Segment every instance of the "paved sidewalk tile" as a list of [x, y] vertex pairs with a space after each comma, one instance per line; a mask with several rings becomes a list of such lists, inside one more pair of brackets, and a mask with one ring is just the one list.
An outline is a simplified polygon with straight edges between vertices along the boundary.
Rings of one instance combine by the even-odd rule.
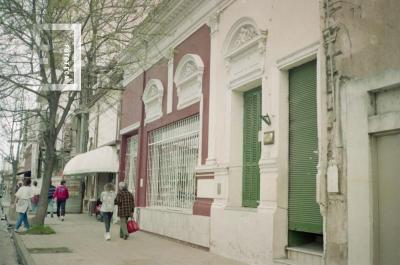
[[[9, 232], [7, 230], [7, 224], [5, 220], [0, 220], [0, 265], [17, 265], [18, 263], [16, 258], [16, 254], [13, 243], [11, 240]], [[0, 216], [3, 216], [3, 213], [0, 207]]]
[[71, 253], [39, 253], [31, 254], [36, 263], [42, 265], [76, 265], [80, 264], [85, 265], [148, 265], [246, 265], [246, 264], [231, 260], [214, 254], [202, 249], [197, 248], [155, 235], [139, 231], [135, 233], [127, 240], [123, 240], [119, 238], [119, 225], [113, 225], [111, 229], [112, 238], [111, 241], [104, 241], [104, 224], [96, 221], [94, 218], [84, 214], [78, 215], [67, 215], [64, 223], [55, 218], [48, 218], [47, 221], [55, 230], [57, 234], [51, 235], [23, 235], [21, 237], [27, 248], [60, 248], [65, 247], [71, 250]]

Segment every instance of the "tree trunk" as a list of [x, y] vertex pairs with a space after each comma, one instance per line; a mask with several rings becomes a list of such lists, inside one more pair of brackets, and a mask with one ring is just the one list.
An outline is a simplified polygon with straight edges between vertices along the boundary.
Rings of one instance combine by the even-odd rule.
[[[37, 225], [44, 225], [45, 218], [47, 214], [48, 198], [48, 192], [50, 185], [51, 179], [56, 161], [55, 151], [54, 147], [46, 148], [45, 155], [46, 159], [44, 173], [40, 195], [39, 201], [35, 218], [33, 219], [33, 223]], [[53, 150], [48, 150], [51, 149]]]
[[16, 220], [16, 216], [15, 205], [16, 201], [15, 192], [17, 184], [17, 178], [18, 162], [14, 161], [12, 161], [12, 184], [10, 192], [11, 197], [10, 198], [10, 203], [8, 215], [8, 219], [11, 220]]
[[[49, 119], [48, 126], [44, 135], [45, 139], [45, 145], [44, 168], [44, 172], [39, 200], [35, 218], [33, 220], [34, 225], [44, 225], [45, 218], [47, 214], [48, 198], [48, 192], [50, 185], [51, 178], [53, 174], [54, 168], [57, 161], [56, 150], [57, 134], [55, 117], [54, 116]], [[54, 110], [53, 113], [57, 113]], [[57, 109], [57, 107], [54, 108]]]

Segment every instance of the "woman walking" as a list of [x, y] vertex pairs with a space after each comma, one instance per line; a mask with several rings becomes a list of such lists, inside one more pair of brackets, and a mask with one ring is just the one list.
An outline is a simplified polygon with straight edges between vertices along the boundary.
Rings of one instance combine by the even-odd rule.
[[114, 191], [114, 186], [112, 183], [108, 183], [104, 186], [104, 190], [101, 194], [100, 199], [102, 204], [100, 210], [104, 220], [105, 228], [106, 231], [105, 236], [105, 240], [109, 240], [111, 239], [110, 232], [110, 224], [112, 219], [114, 207], [114, 201], [116, 197], [116, 195]]
[[29, 208], [30, 202], [30, 201], [33, 196], [32, 190], [30, 186], [31, 184], [31, 180], [30, 178], [26, 178], [23, 182], [24, 182], [23, 186], [19, 188], [15, 195], [17, 199], [16, 208], [16, 212], [19, 213], [18, 219], [15, 226], [15, 232], [18, 232], [19, 228], [20, 227], [23, 222], [25, 230], [27, 230], [30, 228], [28, 220], [27, 212]]
[[115, 204], [118, 205], [118, 215], [120, 218], [120, 237], [126, 240], [129, 236], [129, 234], [127, 228], [127, 222], [129, 217], [133, 217], [134, 209], [135, 207], [133, 195], [127, 189], [127, 184], [124, 182], [120, 182], [119, 185], [119, 190], [115, 199]]
[[57, 216], [60, 220], [60, 215], [61, 217], [61, 221], [64, 221], [65, 213], [65, 208], [66, 202], [69, 197], [69, 194], [68, 189], [66, 186], [66, 181], [64, 180], [62, 180], [60, 184], [56, 189], [53, 196], [56, 199], [57, 203]]

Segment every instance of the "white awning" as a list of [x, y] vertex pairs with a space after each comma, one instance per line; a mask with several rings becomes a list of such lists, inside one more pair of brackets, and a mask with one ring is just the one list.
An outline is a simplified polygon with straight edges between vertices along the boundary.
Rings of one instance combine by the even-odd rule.
[[79, 175], [95, 173], [108, 172], [114, 173], [118, 172], [119, 165], [119, 161], [117, 153], [116, 148], [111, 146], [104, 146], [94, 150], [84, 153], [78, 155], [74, 157], [65, 165], [63, 173], [65, 175]]

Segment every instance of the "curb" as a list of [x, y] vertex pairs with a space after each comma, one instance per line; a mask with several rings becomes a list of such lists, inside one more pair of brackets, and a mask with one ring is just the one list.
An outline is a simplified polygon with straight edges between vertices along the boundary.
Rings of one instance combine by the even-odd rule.
[[[16, 220], [10, 220], [8, 215], [8, 211], [3, 211], [5, 210], [5, 208], [8, 210], [8, 207], [5, 207], [4, 206], [2, 202], [0, 201], [1, 212], [3, 212], [5, 217], [5, 220], [14, 243], [15, 249], [17, 253], [17, 258], [19, 262], [23, 265], [36, 265], [36, 264], [19, 235], [18, 235], [13, 231], [14, 229], [15, 224]], [[11, 230], [10, 228], [11, 225]]]
[[13, 238], [17, 253], [18, 254], [20, 258], [19, 259], [22, 265], [36, 265], [35, 260], [34, 262], [33, 258], [27, 249], [21, 238], [21, 236], [16, 234], [15, 232], [12, 232], [12, 238]]

